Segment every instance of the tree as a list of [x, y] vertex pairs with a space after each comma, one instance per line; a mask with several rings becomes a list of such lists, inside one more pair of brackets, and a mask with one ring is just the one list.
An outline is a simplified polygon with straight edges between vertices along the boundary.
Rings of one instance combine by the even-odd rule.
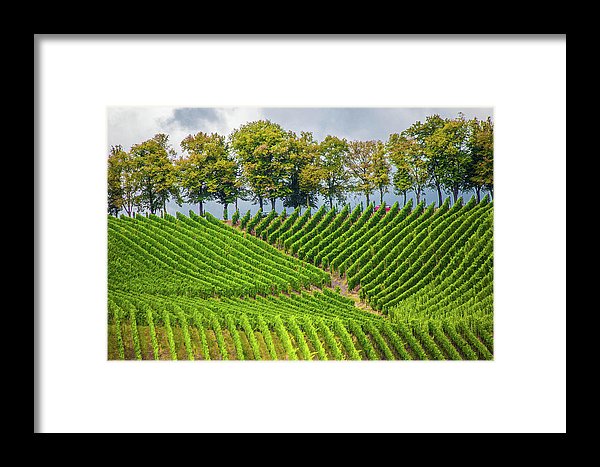
[[329, 203], [329, 208], [332, 209], [334, 199], [341, 203], [345, 203], [345, 193], [348, 188], [349, 177], [346, 170], [348, 153], [348, 144], [346, 140], [338, 138], [334, 136], [329, 135], [319, 144], [320, 162], [323, 172], [321, 194], [326, 197]]
[[280, 125], [273, 123], [268, 120], [261, 120], [248, 123], [233, 131], [230, 137], [231, 146], [241, 164], [244, 176], [250, 189], [259, 203], [259, 208], [263, 209], [263, 199], [271, 199], [271, 206], [274, 211], [276, 199], [285, 196], [288, 191], [285, 178], [287, 165], [286, 157], [289, 146], [289, 136]]
[[[207, 173], [207, 185], [208, 191], [219, 203], [223, 205], [223, 218], [227, 219], [227, 205], [236, 201], [240, 191], [241, 183], [239, 176], [237, 163], [226, 151], [221, 153], [221, 157], [216, 159], [213, 163], [208, 165], [206, 169]], [[225, 144], [224, 137], [221, 141]]]
[[479, 120], [475, 118], [469, 121], [469, 135], [467, 141], [467, 145], [470, 156], [470, 163], [468, 169], [467, 180], [465, 184], [467, 188], [471, 188], [475, 190], [478, 202], [480, 201], [480, 193], [482, 188], [487, 189], [493, 196], [493, 123], [489, 117], [485, 120]]
[[134, 169], [137, 173], [139, 184], [139, 194], [136, 199], [136, 205], [139, 210], [148, 209], [152, 215], [161, 209], [166, 212], [166, 202], [172, 196], [178, 197], [178, 189], [176, 181], [176, 175], [172, 159], [175, 153], [168, 144], [168, 136], [164, 134], [157, 134], [153, 138], [136, 145], [132, 146], [130, 153]]
[[279, 149], [284, 159], [286, 191], [283, 201], [284, 206], [295, 208], [303, 206], [316, 207], [317, 203], [317, 197], [323, 176], [323, 172], [320, 166], [319, 155], [319, 147], [311, 132], [301, 132], [300, 137], [290, 131], [287, 138], [281, 144]]
[[386, 145], [386, 151], [389, 159], [395, 168], [392, 181], [394, 188], [394, 194], [404, 196], [403, 205], [406, 205], [407, 199], [407, 192], [413, 188], [411, 173], [401, 152], [401, 147], [399, 144], [400, 135], [396, 134], [391, 134]]
[[156, 174], [158, 182], [157, 190], [158, 194], [159, 204], [162, 208], [163, 216], [167, 213], [166, 203], [171, 197], [175, 199], [176, 203], [181, 206], [183, 200], [181, 199], [179, 185], [177, 179], [177, 173], [174, 163], [177, 153], [171, 146], [169, 142], [169, 136], [160, 132], [154, 137], [160, 147], [167, 155], [167, 160], [162, 160], [160, 167]]
[[315, 157], [315, 160], [303, 167], [300, 173], [299, 184], [300, 193], [305, 196], [305, 201], [304, 205], [308, 208], [312, 207], [316, 207], [317, 194], [321, 188], [324, 179], [326, 175], [326, 171], [321, 165], [319, 159]]
[[123, 167], [127, 154], [120, 145], [112, 146], [108, 160], [107, 180], [108, 184], [107, 190], [108, 204], [108, 213], [116, 217], [123, 207], [124, 203], [124, 197], [122, 181], [122, 175]]
[[445, 125], [445, 121], [437, 113], [426, 117], [425, 123], [418, 121], [403, 131], [399, 134], [408, 140], [413, 141], [416, 146], [410, 150], [420, 152], [420, 155], [416, 155], [412, 156], [419, 159], [419, 165], [421, 165], [421, 159], [426, 162], [429, 179], [427, 184], [429, 184], [437, 190], [439, 207], [443, 204], [442, 193], [443, 186], [441, 179], [443, 170], [444, 154], [438, 151], [433, 150], [428, 144], [428, 138], [438, 129]]
[[430, 181], [429, 164], [420, 143], [415, 138], [401, 134], [391, 134], [387, 143], [387, 149], [390, 159], [396, 168], [396, 172], [394, 176], [394, 184], [397, 191], [402, 192], [403, 190], [405, 196], [404, 200], [406, 205], [406, 191], [410, 189], [415, 192], [417, 205], [420, 201], [420, 198], [423, 191]]
[[350, 141], [348, 144], [348, 169], [354, 180], [352, 190], [365, 194], [367, 206], [370, 204], [370, 195], [378, 186], [378, 176], [375, 171], [376, 166], [377, 152], [381, 150], [381, 142], [373, 140], [369, 141]]
[[199, 208], [199, 215], [204, 215], [204, 202], [213, 198], [215, 187], [213, 182], [213, 192], [209, 189], [209, 182], [211, 178], [210, 171], [214, 163], [218, 160], [227, 158], [227, 151], [224, 138], [216, 133], [209, 134], [202, 132], [198, 132], [197, 134], [188, 136], [182, 140], [181, 145], [184, 155], [176, 161], [176, 165], [179, 184], [185, 194], [186, 200], [188, 203], [198, 204]]
[[116, 216], [122, 209], [126, 212], [128, 216], [132, 216], [134, 209], [138, 202], [139, 178], [139, 174], [136, 168], [131, 154], [123, 150], [122, 146], [118, 145], [112, 147], [109, 155], [107, 176], [108, 186], [108, 212]]
[[389, 176], [391, 168], [390, 164], [387, 159], [384, 144], [380, 141], [376, 141], [375, 147], [372, 153], [372, 179], [373, 183], [377, 188], [380, 194], [380, 204], [383, 204], [383, 194], [388, 191], [390, 180]]
[[459, 190], [467, 187], [468, 174], [470, 163], [470, 155], [467, 147], [468, 125], [462, 113], [456, 119], [446, 119], [443, 126], [438, 128], [430, 135], [425, 138], [426, 151], [430, 158], [435, 158], [440, 160], [439, 169], [437, 172], [437, 181], [446, 189], [452, 193], [454, 202], [458, 200]]

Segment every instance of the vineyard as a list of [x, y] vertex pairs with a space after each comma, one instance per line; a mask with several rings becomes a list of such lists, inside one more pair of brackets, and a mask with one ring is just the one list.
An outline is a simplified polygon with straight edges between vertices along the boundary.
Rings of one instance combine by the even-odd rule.
[[312, 210], [249, 215], [235, 212], [230, 225], [208, 214], [199, 215], [109, 217], [108, 224], [108, 359], [169, 360], [486, 360], [493, 359], [493, 203], [486, 197], [479, 202], [459, 200], [451, 206], [448, 198], [442, 206], [407, 203], [402, 209], [395, 203], [389, 210], [376, 206]]

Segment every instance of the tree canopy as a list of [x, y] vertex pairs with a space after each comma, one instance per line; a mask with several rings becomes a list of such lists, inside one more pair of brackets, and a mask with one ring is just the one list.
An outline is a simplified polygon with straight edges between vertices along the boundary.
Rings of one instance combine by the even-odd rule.
[[168, 135], [160, 133], [150, 139], [132, 147], [130, 153], [138, 184], [139, 193], [136, 199], [136, 204], [141, 210], [146, 209], [153, 214], [161, 209], [166, 210], [166, 202], [171, 196], [179, 200], [179, 193], [174, 164], [172, 159], [175, 154], [168, 141]]
[[238, 158], [250, 190], [259, 203], [260, 208], [263, 209], [263, 201], [267, 199], [271, 200], [273, 209], [276, 199], [285, 196], [288, 190], [285, 183], [286, 173], [290, 163], [287, 157], [289, 153], [289, 134], [279, 125], [268, 120], [260, 120], [248, 123], [233, 131], [230, 137], [231, 146]]
[[272, 211], [278, 198], [286, 208], [316, 207], [321, 195], [332, 209], [335, 202], [344, 203], [349, 192], [363, 193], [368, 205], [374, 192], [379, 194], [379, 202], [383, 203], [384, 196], [393, 186], [393, 193], [404, 197], [405, 205], [408, 192], [414, 192], [418, 204], [428, 186], [436, 189], [440, 206], [443, 192], [451, 194], [456, 203], [461, 190], [474, 190], [479, 201], [483, 189], [493, 195], [493, 123], [490, 116], [486, 120], [469, 119], [460, 113], [456, 118], [443, 118], [436, 114], [428, 116], [424, 122], [418, 121], [401, 131], [390, 134], [387, 141], [371, 140], [347, 140], [330, 134], [318, 142], [311, 132], [302, 131], [298, 134], [268, 120], [258, 120], [241, 125], [227, 136], [199, 131], [181, 140], [181, 153], [179, 157], [170, 144], [168, 135], [161, 133], [126, 150], [118, 145], [110, 147], [107, 168], [107, 208], [109, 214], [116, 216], [123, 211], [130, 216], [135, 212], [166, 213], [167, 201], [173, 200], [180, 205], [184, 201], [198, 205], [201, 215], [206, 201], [215, 201], [223, 205], [223, 217], [227, 218], [227, 206], [241, 199], [257, 202], [262, 213], [264, 201], [270, 201]]

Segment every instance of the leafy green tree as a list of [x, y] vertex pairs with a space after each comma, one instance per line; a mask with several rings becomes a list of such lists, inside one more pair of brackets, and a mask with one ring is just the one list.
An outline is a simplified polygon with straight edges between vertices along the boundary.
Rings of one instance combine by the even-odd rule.
[[124, 164], [127, 154], [120, 145], [112, 146], [108, 159], [107, 181], [108, 183], [107, 191], [108, 203], [108, 212], [110, 215], [117, 216], [122, 209], [124, 204], [124, 195], [122, 181], [122, 173]]
[[221, 158], [216, 160], [207, 167], [207, 182], [208, 192], [212, 194], [215, 200], [219, 203], [223, 205], [223, 218], [227, 219], [228, 213], [227, 208], [229, 203], [234, 203], [238, 197], [241, 184], [239, 177], [237, 163], [226, 151]]
[[475, 118], [469, 121], [469, 135], [467, 141], [467, 145], [470, 156], [470, 162], [467, 175], [466, 188], [471, 188], [475, 190], [478, 202], [479, 202], [481, 197], [480, 193], [482, 188], [487, 189], [493, 196], [493, 123], [490, 117], [485, 120], [479, 120]]
[[183, 201], [180, 195], [180, 190], [177, 178], [177, 173], [175, 165], [175, 159], [177, 155], [176, 151], [172, 148], [169, 142], [169, 136], [160, 132], [154, 137], [168, 158], [157, 172], [157, 179], [159, 180], [158, 193], [159, 202], [162, 209], [163, 215], [167, 213], [166, 205], [169, 199], [173, 198], [180, 207]]
[[316, 207], [317, 195], [322, 186], [323, 181], [326, 175], [326, 170], [322, 167], [318, 158], [317, 157], [314, 161], [304, 166], [301, 172], [300, 171], [299, 184], [300, 193], [305, 196], [305, 205], [307, 208]]
[[[204, 202], [213, 198], [216, 190], [214, 179], [211, 175], [211, 168], [216, 161], [227, 158], [227, 151], [224, 138], [216, 133], [209, 134], [203, 132], [199, 132], [194, 135], [189, 135], [181, 141], [181, 147], [184, 155], [178, 159], [176, 163], [178, 180], [180, 186], [185, 195], [186, 202], [198, 204], [200, 216], [204, 214]], [[212, 179], [213, 183], [209, 186]]]
[[452, 193], [454, 202], [457, 201], [460, 190], [467, 187], [467, 183], [471, 161], [471, 157], [467, 147], [468, 128], [468, 122], [461, 113], [458, 118], [452, 119], [446, 119], [443, 126], [438, 128], [430, 135], [425, 138], [425, 143], [427, 150], [427, 154], [432, 158], [442, 159], [439, 166], [440, 170], [436, 172], [437, 176], [437, 180], [444, 188]]
[[372, 154], [372, 179], [373, 183], [378, 190], [380, 195], [380, 204], [383, 204], [383, 196], [388, 190], [390, 183], [390, 176], [391, 166], [386, 157], [385, 145], [380, 141], [376, 141], [375, 148]]
[[401, 134], [391, 134], [387, 143], [387, 149], [389, 157], [396, 169], [394, 176], [394, 185], [397, 192], [404, 192], [404, 201], [406, 205], [406, 191], [411, 190], [415, 192], [417, 204], [420, 202], [421, 195], [430, 181], [429, 163], [423, 151], [421, 144], [413, 136]]
[[370, 194], [378, 187], [377, 182], [378, 180], [375, 171], [375, 161], [377, 157], [375, 154], [380, 150], [380, 142], [373, 140], [369, 141], [350, 141], [348, 144], [348, 168], [353, 180], [352, 190], [364, 194], [366, 198], [367, 205], [370, 204]]
[[139, 194], [136, 199], [136, 207], [140, 210], [148, 210], [152, 215], [161, 210], [166, 211], [166, 202], [172, 195], [179, 200], [176, 174], [172, 159], [175, 153], [169, 145], [167, 134], [157, 134], [152, 138], [139, 144], [132, 146], [130, 153], [134, 169], [137, 173], [137, 178], [139, 182]]
[[287, 188], [283, 201], [284, 206], [293, 208], [300, 207], [304, 205], [308, 207], [316, 207], [318, 194], [323, 175], [320, 165], [319, 156], [319, 147], [311, 132], [301, 132], [300, 137], [290, 131], [288, 137], [285, 141], [285, 147], [282, 146], [282, 154], [285, 154], [286, 166], [285, 171], [286, 175], [285, 177]]
[[345, 203], [345, 194], [348, 188], [349, 176], [346, 169], [348, 154], [348, 144], [346, 140], [338, 138], [334, 136], [329, 135], [319, 144], [320, 164], [323, 170], [322, 186], [320, 193], [328, 199], [329, 207], [332, 210], [334, 198], [340, 203]]
[[394, 165], [395, 169], [393, 175], [392, 183], [394, 188], [394, 194], [403, 196], [403, 204], [406, 205], [407, 199], [407, 194], [413, 187], [410, 170], [404, 162], [403, 155], [400, 151], [399, 143], [400, 135], [396, 134], [391, 134], [386, 145], [386, 151], [390, 162]]
[[108, 183], [108, 212], [116, 216], [122, 209], [131, 217], [138, 202], [139, 178], [139, 174], [136, 168], [131, 154], [123, 150], [122, 146], [118, 145], [112, 147], [108, 160], [108, 171], [107, 175]]
[[[425, 122], [418, 121], [400, 133], [400, 135], [408, 140], [413, 141], [415, 146], [411, 148], [412, 159], [418, 162], [419, 168], [424, 160], [427, 165], [427, 170], [418, 172], [426, 172], [429, 178], [427, 185], [430, 185], [436, 189], [438, 196], [438, 202], [440, 207], [443, 203], [442, 188], [443, 190], [442, 178], [444, 170], [444, 161], [445, 157], [443, 153], [439, 151], [435, 151], [428, 143], [428, 138], [438, 129], [444, 126], [445, 122], [443, 118], [437, 114], [426, 116]], [[419, 175], [417, 178], [422, 179]], [[417, 152], [421, 154], [413, 154]]]
[[259, 208], [263, 209], [263, 201], [268, 198], [274, 211], [276, 199], [285, 196], [289, 190], [286, 184], [286, 172], [289, 162], [287, 158], [289, 146], [289, 136], [280, 125], [273, 123], [268, 120], [260, 120], [248, 123], [233, 131], [230, 137], [231, 146], [237, 157], [242, 167], [244, 176], [248, 186], [259, 203]]

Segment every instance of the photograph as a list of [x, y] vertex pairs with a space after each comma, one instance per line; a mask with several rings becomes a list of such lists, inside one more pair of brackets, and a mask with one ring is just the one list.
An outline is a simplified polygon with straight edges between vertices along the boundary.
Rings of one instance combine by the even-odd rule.
[[419, 360], [494, 360], [494, 109], [490, 107], [221, 107], [107, 106], [107, 360], [283, 360]]

